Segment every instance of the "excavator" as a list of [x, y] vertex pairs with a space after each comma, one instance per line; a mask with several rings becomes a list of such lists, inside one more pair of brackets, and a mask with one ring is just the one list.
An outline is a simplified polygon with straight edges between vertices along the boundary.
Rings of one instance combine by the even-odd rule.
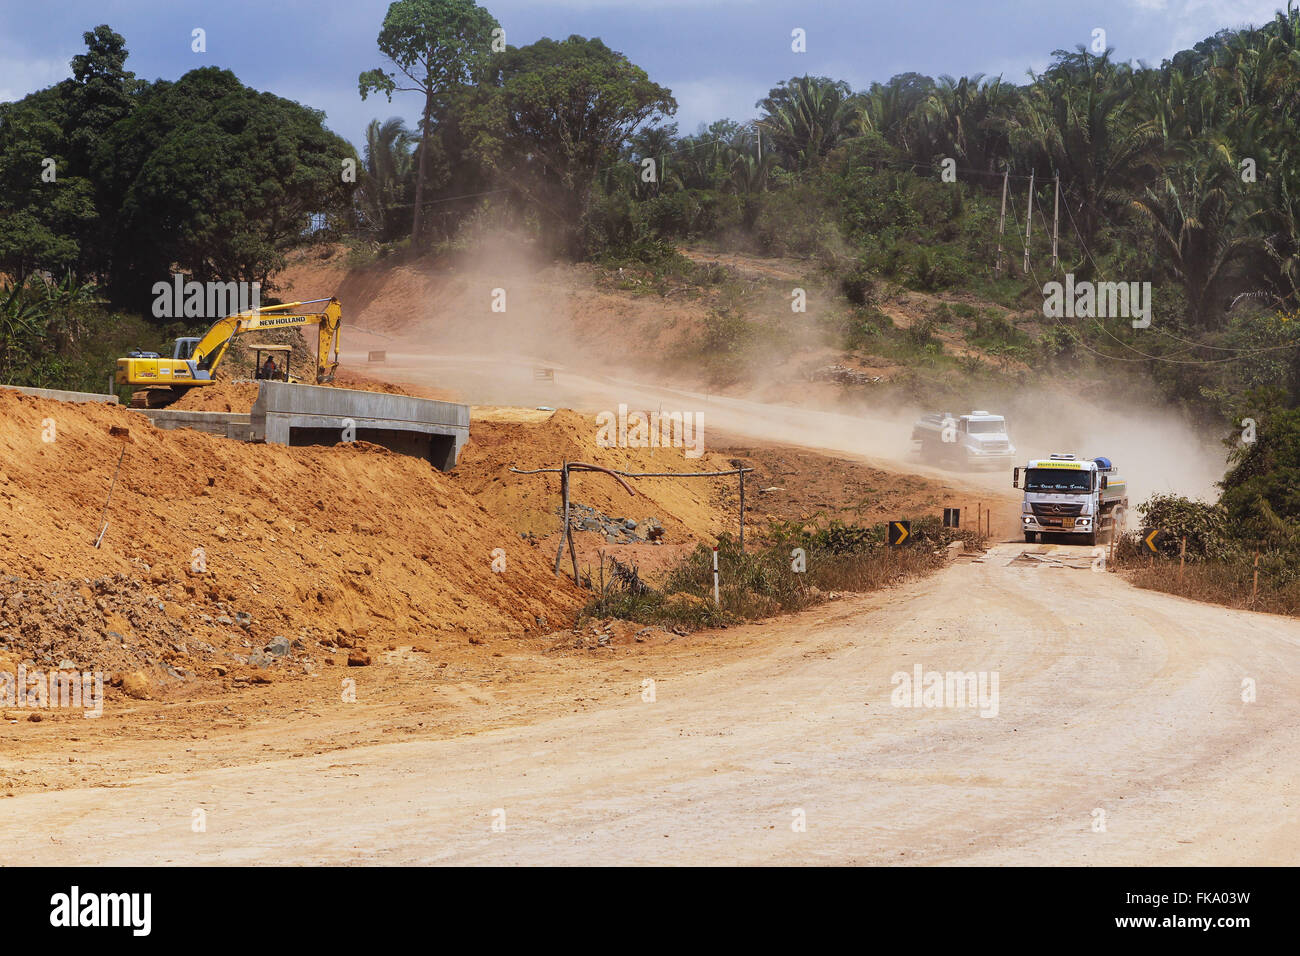
[[[215, 384], [214, 374], [234, 339], [248, 332], [315, 325], [319, 326], [316, 385], [333, 382], [338, 363], [338, 344], [342, 305], [336, 297], [268, 306], [233, 314], [220, 319], [201, 337], [176, 338], [172, 359], [161, 358], [158, 353], [133, 350], [128, 357], [117, 359], [115, 380], [118, 385], [143, 386], [132, 396], [131, 407], [161, 408], [173, 403], [190, 389]], [[288, 381], [296, 383], [301, 381], [286, 375]]]

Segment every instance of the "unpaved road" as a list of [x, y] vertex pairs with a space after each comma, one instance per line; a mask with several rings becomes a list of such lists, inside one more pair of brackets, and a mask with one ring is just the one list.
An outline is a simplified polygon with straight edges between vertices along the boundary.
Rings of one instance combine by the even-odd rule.
[[[1295, 864], [1300, 861], [1300, 701], [1300, 621], [1218, 608], [1132, 588], [1114, 575], [1089, 571], [1086, 548], [1002, 544], [979, 562], [964, 560], [925, 581], [725, 635], [744, 649], [694, 670], [653, 655], [621, 657], [611, 664], [625, 679], [623, 691], [581, 711], [446, 739], [422, 739], [219, 769], [145, 776], [116, 787], [25, 794], [0, 802], [9, 859], [51, 864], [268, 863], [872, 863]], [[998, 714], [987, 718], [974, 709], [892, 707], [893, 675], [920, 665], [927, 671], [983, 671], [999, 675]], [[1258, 701], [1242, 703], [1242, 678], [1257, 681]], [[207, 832], [191, 832], [192, 812], [206, 810]], [[646, 679], [655, 680], [655, 702], [641, 700]], [[796, 810], [804, 812], [806, 833], [791, 830]], [[491, 829], [496, 809], [504, 811], [504, 831]]]
[[[369, 367], [364, 361], [365, 351], [354, 342], [345, 357], [357, 371], [395, 383], [457, 390], [465, 401], [481, 405], [542, 406], [616, 411], [621, 403], [633, 409], [698, 412], [704, 416], [703, 432], [706, 447], [721, 434], [799, 446], [818, 451], [851, 455], [875, 466], [965, 484], [1010, 495], [1010, 468], [959, 473], [925, 465], [911, 455], [911, 422], [880, 415], [855, 415], [785, 404], [778, 404], [639, 381], [601, 373], [600, 368], [558, 369], [552, 382], [538, 382], [534, 377], [534, 368], [556, 366], [551, 362], [496, 355], [436, 354], [401, 351], [402, 346], [388, 345], [386, 364]], [[383, 341], [354, 333], [364, 346], [385, 347]]]

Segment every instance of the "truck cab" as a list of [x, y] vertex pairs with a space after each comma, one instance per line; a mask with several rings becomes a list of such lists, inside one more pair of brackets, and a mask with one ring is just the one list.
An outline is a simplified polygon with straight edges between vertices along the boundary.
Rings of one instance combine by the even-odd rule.
[[1015, 449], [1011, 442], [1004, 417], [984, 410], [977, 410], [955, 418], [951, 413], [933, 413], [925, 415], [913, 425], [912, 442], [922, 459], [969, 469], [1005, 467], [1014, 461]]
[[[1116, 528], [1121, 527], [1128, 506], [1126, 482], [1117, 476], [1113, 465], [1108, 458], [1081, 459], [1072, 455], [1054, 454], [1046, 459], [1030, 460], [1023, 468], [1024, 495], [1021, 520], [1025, 540], [1032, 543], [1049, 534], [1067, 535], [1077, 541], [1093, 546], [1103, 534], [1113, 534]], [[1023, 469], [1017, 466], [1013, 475], [1013, 487], [1020, 487]]]

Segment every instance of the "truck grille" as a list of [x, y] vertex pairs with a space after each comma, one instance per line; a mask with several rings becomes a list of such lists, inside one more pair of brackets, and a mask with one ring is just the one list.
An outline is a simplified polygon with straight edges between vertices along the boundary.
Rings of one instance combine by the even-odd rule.
[[1036, 517], [1076, 517], [1080, 515], [1083, 507], [1081, 503], [1059, 502], [1048, 502], [1044, 503], [1031, 503], [1032, 511]]

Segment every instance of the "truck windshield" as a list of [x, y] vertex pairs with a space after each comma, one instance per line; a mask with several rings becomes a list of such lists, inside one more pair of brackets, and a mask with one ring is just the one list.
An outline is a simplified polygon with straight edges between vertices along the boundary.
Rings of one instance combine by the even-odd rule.
[[1091, 472], [1080, 470], [1045, 468], [1029, 468], [1026, 473], [1025, 490], [1032, 492], [1065, 493], [1087, 493], [1091, 491]]
[[968, 432], [975, 434], [1000, 434], [1005, 433], [1005, 421], [968, 421]]

